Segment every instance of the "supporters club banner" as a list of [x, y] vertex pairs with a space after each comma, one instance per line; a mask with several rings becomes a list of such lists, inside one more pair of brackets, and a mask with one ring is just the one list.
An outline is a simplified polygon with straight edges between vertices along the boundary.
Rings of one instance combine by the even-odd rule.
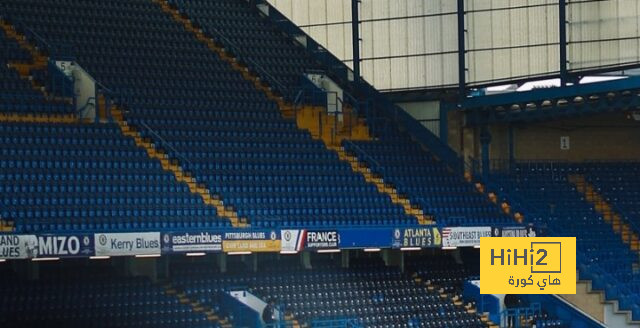
[[160, 232], [141, 232], [139, 233], [102, 233], [94, 235], [95, 243], [95, 255], [100, 256], [116, 256], [139, 255], [152, 255], [161, 253]]
[[94, 254], [93, 236], [89, 235], [0, 235], [0, 258], [5, 259], [22, 259], [33, 258], [56, 257], [62, 258], [69, 257], [88, 257]]
[[5, 259], [21, 259], [32, 258], [37, 256], [38, 247], [37, 243], [38, 243], [36, 235], [0, 235], [0, 258]]
[[169, 233], [163, 233], [162, 240], [162, 253], [168, 253], [200, 252], [222, 252], [223, 238], [223, 234], [214, 232], [173, 232]]
[[41, 235], [37, 236], [37, 253], [36, 257], [58, 257], [62, 258], [67, 257], [86, 257], [94, 255], [94, 240], [93, 235], [86, 234], [82, 235]]
[[313, 250], [324, 249], [338, 249], [340, 246], [340, 233], [336, 230], [315, 230], [299, 229], [295, 230], [281, 230], [282, 242], [281, 250], [287, 252], [298, 252], [307, 249]]
[[492, 227], [447, 227], [442, 229], [442, 247], [470, 247], [479, 246], [481, 237], [492, 237]]
[[532, 226], [521, 226], [517, 227], [493, 227], [493, 237], [536, 237], [537, 235], [536, 229]]
[[442, 243], [442, 237], [438, 227], [434, 226], [429, 227], [413, 228], [397, 228], [393, 230], [392, 248], [398, 248], [417, 247], [424, 248], [439, 247]]
[[224, 252], [279, 252], [281, 249], [281, 241], [278, 232], [271, 230], [269, 231], [252, 231], [230, 232], [225, 232], [223, 237], [222, 248]]

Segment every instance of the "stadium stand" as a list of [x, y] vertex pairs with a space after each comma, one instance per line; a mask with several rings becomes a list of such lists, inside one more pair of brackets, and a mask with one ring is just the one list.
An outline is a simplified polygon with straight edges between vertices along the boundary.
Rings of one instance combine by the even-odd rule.
[[206, 206], [198, 196], [190, 193], [187, 184], [177, 182], [172, 175], [163, 170], [160, 162], [148, 158], [144, 150], [136, 147], [134, 140], [121, 135], [116, 124], [48, 124], [2, 123], [0, 134], [0, 191], [2, 206], [2, 217], [14, 219], [17, 232], [92, 231], [117, 231], [141, 229], [170, 229], [196, 227], [219, 227], [230, 226], [229, 222], [218, 218], [214, 207]]
[[[313, 228], [403, 226], [433, 223], [433, 217], [441, 226], [500, 226], [514, 223], [511, 213], [405, 133], [393, 128], [355, 140], [340, 137], [341, 146], [327, 144], [320, 131], [307, 131], [271, 88], [286, 96], [299, 83], [302, 73], [321, 69], [311, 57], [244, 1], [156, 0], [4, 0], [0, 46], [0, 217], [14, 223], [8, 230], [24, 233], [195, 229], [208, 228]], [[328, 262], [316, 262], [312, 271], [288, 262], [261, 263], [261, 273], [248, 273], [245, 267], [221, 273], [210, 263], [177, 261], [163, 286], [142, 278], [122, 277], [107, 269], [74, 274], [44, 268], [39, 281], [27, 281], [8, 270], [0, 282], [0, 323], [19, 326], [56, 321], [100, 326], [152, 326], [229, 327], [234, 320], [220, 310], [221, 295], [228, 287], [242, 285], [266, 299], [278, 298], [296, 320], [355, 318], [366, 327], [485, 327], [488, 323], [461, 300], [463, 282], [475, 273], [446, 256], [407, 257], [408, 274], [373, 257], [354, 262], [349, 270]], [[493, 174], [491, 187], [528, 215], [527, 219], [556, 236], [577, 236], [580, 277], [592, 280], [594, 286], [640, 320], [639, 238], [637, 163], [520, 165], [509, 174]], [[105, 110], [100, 125], [77, 122], [71, 103], [47, 84], [46, 56], [13, 28], [19, 22], [53, 43], [72, 44], [76, 60], [109, 90], [101, 102]], [[545, 314], [531, 318], [543, 327], [563, 327], [564, 323]], [[271, 87], [263, 85], [260, 78], [271, 81]]]
[[[282, 118], [277, 105], [209, 50], [191, 34], [177, 25], [155, 3], [138, 0], [132, 2], [112, 1], [72, 1], [62, 8], [46, 1], [34, 0], [27, 5], [24, 1], [9, 1], [7, 7], [11, 15], [24, 22], [49, 39], [76, 45], [78, 61], [119, 96], [117, 101], [125, 104], [124, 119], [138, 130], [143, 138], [150, 137], [156, 144], [169, 144], [167, 151], [170, 157], [183, 159], [180, 164], [213, 193], [221, 195], [227, 209], [231, 204], [238, 217], [247, 217], [254, 226], [291, 226], [416, 224], [416, 218], [406, 214], [401, 206], [393, 204], [387, 195], [379, 192], [319, 142], [312, 139], [308, 132], [299, 130], [293, 122]], [[43, 19], [37, 14], [47, 9], [48, 19]], [[78, 23], [70, 27], [65, 23], [73, 17]]]
[[[640, 213], [638, 209], [638, 201], [640, 193], [640, 178], [638, 174], [639, 167], [637, 162], [620, 162], [616, 163], [602, 163], [582, 164], [581, 167], [585, 181], [585, 185], [590, 184], [593, 190], [590, 195], [584, 195], [592, 202], [599, 202], [602, 211], [606, 209], [620, 216], [611, 218], [619, 222], [614, 222], [614, 225], [623, 227], [626, 222], [628, 226], [625, 230], [631, 233], [635, 232], [636, 235], [631, 246], [635, 250], [640, 249], [637, 236], [640, 231], [638, 228], [640, 225]], [[608, 205], [615, 208], [607, 208]]]
[[[274, 299], [283, 305], [285, 311], [301, 322], [308, 322], [319, 319], [355, 318], [365, 327], [485, 327], [479, 316], [468, 312], [463, 305], [454, 305], [450, 299], [442, 296], [439, 291], [421, 284], [410, 276], [393, 267], [386, 267], [380, 258], [373, 257], [351, 262], [349, 269], [340, 268], [334, 261], [318, 259], [313, 264], [313, 270], [302, 269], [296, 258], [262, 262], [258, 273], [248, 273], [246, 268], [237, 266], [226, 273], [220, 273], [212, 263], [189, 261], [176, 262], [172, 272], [174, 285], [193, 299], [206, 304], [218, 304], [227, 287], [244, 286], [263, 299]], [[416, 261], [416, 266], [425, 266], [420, 264]], [[444, 285], [446, 281], [439, 281]]]
[[[196, 26], [200, 26], [206, 32], [223, 44], [232, 44], [238, 47], [236, 57], [255, 70], [263, 70], [268, 74], [274, 77], [289, 91], [298, 88], [301, 77], [304, 73], [322, 70], [320, 66], [312, 60], [304, 50], [270, 23], [260, 17], [260, 13], [247, 2], [234, 0], [214, 1], [170, 0], [169, 3], [188, 16]], [[280, 90], [284, 93], [287, 90]]]
[[0, 87], [0, 112], [19, 114], [33, 113], [46, 114], [69, 114], [73, 112], [73, 108], [69, 99], [62, 99], [54, 94], [52, 88], [45, 85], [46, 60], [41, 56], [35, 58], [29, 50], [35, 51], [29, 44], [19, 38], [17, 32], [11, 29], [7, 23], [3, 21], [0, 24]]
[[596, 182], [608, 179], [608, 173], [604, 173], [602, 178], [598, 178], [600, 172], [607, 172], [611, 166], [620, 170], [625, 164], [592, 165], [550, 162], [552, 163], [530, 163], [516, 164], [512, 171], [507, 173], [496, 173], [492, 178], [499, 193], [506, 195], [516, 207], [525, 208], [536, 225], [546, 227], [550, 236], [575, 236], [577, 240], [577, 259], [580, 278], [592, 280], [592, 288], [604, 291], [608, 300], [618, 299], [620, 309], [632, 311], [634, 320], [640, 319], [639, 278], [637, 271], [638, 263], [638, 251], [629, 236], [622, 235], [623, 223], [619, 222], [614, 227], [614, 219], [611, 213], [604, 213], [602, 204], [593, 204], [585, 195], [580, 184], [585, 182], [575, 177], [588, 172], [588, 176]]
[[208, 320], [204, 313], [195, 311], [187, 304], [181, 303], [177, 297], [165, 294], [161, 287], [142, 277], [122, 277], [108, 265], [91, 265], [79, 264], [74, 267], [63, 266], [59, 263], [50, 263], [53, 265], [41, 267], [42, 279], [34, 281], [9, 270], [3, 270], [2, 279], [0, 283], [0, 324], [5, 327], [65, 326], [72, 327], [169, 327], [184, 326], [200, 328], [219, 328], [223, 326], [216, 322]]
[[460, 175], [451, 171], [446, 164], [436, 158], [417, 143], [411, 140], [409, 136], [394, 129], [389, 129], [375, 141], [343, 141], [343, 146], [347, 152], [354, 154], [360, 161], [365, 162], [372, 171], [394, 185], [399, 193], [405, 194], [410, 199], [428, 212], [434, 214], [438, 223], [451, 226], [498, 225], [513, 224], [514, 220], [500, 209], [496, 204], [491, 203], [487, 196], [480, 192]]

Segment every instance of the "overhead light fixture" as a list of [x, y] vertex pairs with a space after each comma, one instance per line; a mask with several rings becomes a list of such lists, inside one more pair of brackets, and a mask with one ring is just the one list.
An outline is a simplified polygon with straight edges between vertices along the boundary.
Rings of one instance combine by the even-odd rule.
[[454, 246], [450, 246], [448, 247], [442, 247], [443, 250], [454, 250], [458, 248]]
[[399, 249], [402, 251], [419, 251], [422, 249], [419, 247], [403, 247]]
[[186, 256], [193, 257], [204, 256], [207, 254], [204, 252], [192, 252], [190, 253], [186, 253]]
[[140, 255], [135, 255], [136, 258], [154, 258], [159, 257], [162, 255], [160, 254], [142, 254]]
[[253, 253], [250, 251], [238, 251], [236, 252], [229, 252], [226, 254], [231, 255], [249, 255]]
[[92, 260], [101, 260], [110, 259], [110, 256], [90, 256], [89, 258]]
[[472, 247], [479, 249], [480, 247], [480, 245], [475, 245]]
[[320, 249], [322, 250], [318, 250], [317, 253], [338, 253], [342, 250], [338, 249]]
[[32, 261], [57, 261], [61, 259], [58, 257], [45, 257], [43, 258], [33, 258]]
[[296, 254], [299, 252], [295, 251], [280, 251], [280, 254], [287, 255], [291, 255]]
[[365, 247], [364, 252], [379, 252], [382, 250], [379, 248], [366, 248]]

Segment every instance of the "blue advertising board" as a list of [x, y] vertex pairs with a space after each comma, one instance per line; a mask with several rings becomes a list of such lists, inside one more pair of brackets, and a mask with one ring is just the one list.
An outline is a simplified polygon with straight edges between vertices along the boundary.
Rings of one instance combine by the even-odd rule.
[[478, 247], [480, 237], [532, 237], [541, 234], [541, 228], [532, 226], [480, 227], [448, 227], [440, 228], [434, 225], [428, 226], [395, 227], [362, 227], [330, 229], [285, 229], [281, 230], [251, 229], [233, 229], [202, 231], [136, 232], [81, 234], [0, 234], [0, 259], [20, 259], [54, 257], [124, 256], [154, 254], [183, 254], [193, 252], [215, 253], [224, 252], [298, 252], [306, 250], [318, 250], [385, 248], [401, 249], [403, 248]]
[[0, 237], [0, 258], [5, 259], [47, 258], [52, 257], [62, 258], [81, 257], [89, 257], [95, 254], [93, 234], [52, 234], [30, 235], [20, 235], [2, 234]]
[[393, 228], [356, 228], [352, 229], [343, 229], [339, 230], [340, 234], [340, 248], [350, 249], [349, 248], [355, 249], [360, 248], [389, 248], [393, 232]]
[[94, 240], [93, 234], [58, 234], [52, 235], [46, 234], [37, 236], [37, 250], [36, 257], [58, 257], [62, 258], [71, 257], [87, 257], [95, 255]]
[[436, 226], [425, 226], [423, 227], [397, 228], [393, 229], [392, 243], [391, 248], [436, 248], [442, 246], [442, 237], [439, 228]]

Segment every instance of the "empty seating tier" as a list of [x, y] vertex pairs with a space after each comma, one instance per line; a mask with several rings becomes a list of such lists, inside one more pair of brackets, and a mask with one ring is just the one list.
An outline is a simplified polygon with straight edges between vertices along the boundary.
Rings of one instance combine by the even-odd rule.
[[261, 265], [259, 273], [247, 273], [246, 268], [235, 267], [225, 274], [219, 273], [213, 264], [200, 262], [176, 263], [173, 269], [173, 282], [191, 298], [201, 302], [215, 304], [220, 302], [220, 295], [228, 286], [247, 286], [251, 292], [266, 300], [273, 299], [283, 306], [285, 312], [291, 313], [300, 322], [337, 318], [355, 318], [365, 327], [485, 327], [478, 316], [467, 313], [464, 307], [455, 306], [450, 300], [442, 299], [437, 291], [430, 291], [394, 267], [385, 267], [380, 258], [371, 258], [358, 261], [352, 260], [351, 269], [343, 269], [329, 261], [321, 260], [313, 264], [314, 270], [305, 270], [299, 267], [299, 262], [285, 260], [265, 262]]
[[446, 164], [435, 159], [433, 155], [423, 149], [407, 135], [396, 131], [388, 131], [376, 141], [346, 141], [342, 143], [345, 150], [354, 154], [362, 161], [367, 163], [371, 170], [381, 176], [386, 182], [394, 185], [399, 193], [407, 195], [412, 202], [420, 205], [425, 212], [434, 214], [438, 223], [451, 226], [496, 225], [513, 224], [513, 220], [488, 200], [487, 196], [477, 191], [472, 184], [465, 181], [461, 175], [450, 171]]
[[[589, 179], [597, 184], [601, 184], [601, 189], [606, 193], [626, 187], [624, 183], [615, 187], [603, 182], [611, 178], [610, 170], [619, 171], [625, 165], [609, 164], [534, 163], [516, 164], [510, 173], [493, 174], [492, 179], [500, 188], [499, 193], [508, 195], [514, 206], [528, 209], [529, 216], [537, 226], [547, 226], [550, 234], [557, 236], [575, 236], [577, 240], [577, 260], [580, 277], [592, 280], [592, 288], [604, 290], [607, 299], [617, 299], [621, 309], [632, 311], [636, 320], [640, 318], [640, 275], [637, 271], [638, 261], [638, 253], [631, 250], [614, 231], [611, 225], [584, 196], [570, 180], [569, 176], [576, 174], [586, 174]], [[622, 171], [615, 174], [624, 181]], [[629, 165], [630, 171], [635, 171], [634, 165]], [[615, 197], [611, 193], [610, 198], [615, 201]]]
[[46, 38], [76, 45], [78, 62], [95, 77], [113, 90], [129, 124], [136, 127], [143, 137], [148, 137], [169, 152], [170, 157], [179, 159], [181, 166], [212, 192], [221, 196], [226, 206], [233, 206], [239, 216], [248, 218], [253, 227], [294, 226], [376, 225], [398, 225], [417, 224], [416, 218], [405, 214], [401, 206], [393, 204], [389, 196], [379, 192], [360, 175], [352, 172], [348, 164], [340, 161], [335, 153], [327, 150], [321, 142], [313, 140], [308, 132], [298, 129], [292, 120], [283, 119], [276, 103], [269, 100], [263, 93], [176, 22], [154, 2], [142, 0], [123, 1], [71, 0], [61, 4], [43, 0], [9, 0], [6, 6], [11, 16], [20, 18]]
[[290, 90], [298, 89], [302, 73], [319, 70], [319, 65], [313, 61], [303, 48], [292, 40], [263, 18], [256, 7], [245, 1], [230, 0], [214, 1], [192, 0], [171, 0], [168, 2], [177, 7], [179, 11], [185, 14], [196, 24], [215, 39], [223, 44], [228, 43], [227, 46], [234, 46], [229, 50], [240, 52], [234, 54], [254, 70], [258, 66]]
[[172, 175], [162, 169], [160, 162], [148, 158], [144, 150], [136, 146], [133, 139], [122, 136], [117, 126], [110, 124], [45, 124], [1, 123], [0, 128], [0, 197], [2, 218], [14, 220], [18, 231], [25, 232], [49, 231], [170, 229], [196, 227], [216, 227], [230, 225], [227, 220], [217, 219], [215, 207], [204, 205], [201, 198], [190, 193], [187, 185], [178, 183]]
[[[18, 70], [14, 67], [16, 64], [25, 65], [29, 65], [34, 60], [29, 52], [21, 47], [16, 40], [9, 37], [3, 28], [0, 28], [0, 113], [24, 114], [29, 113], [52, 114], [69, 114], [74, 111], [70, 103], [62, 101], [47, 100], [42, 92], [34, 87], [31, 81], [21, 76]], [[34, 70], [26, 73], [39, 77], [46, 75], [45, 70]], [[2, 27], [9, 26], [2, 22]]]
[[188, 304], [181, 304], [176, 297], [165, 295], [160, 287], [155, 285], [147, 278], [118, 277], [117, 272], [108, 266], [86, 266], [62, 269], [60, 263], [51, 263], [56, 267], [41, 267], [42, 280], [30, 281], [14, 273], [4, 272], [0, 284], [0, 324], [4, 327], [66, 326], [73, 327], [174, 327], [179, 326], [199, 328], [219, 328], [218, 324], [208, 321], [204, 313], [196, 313]]

